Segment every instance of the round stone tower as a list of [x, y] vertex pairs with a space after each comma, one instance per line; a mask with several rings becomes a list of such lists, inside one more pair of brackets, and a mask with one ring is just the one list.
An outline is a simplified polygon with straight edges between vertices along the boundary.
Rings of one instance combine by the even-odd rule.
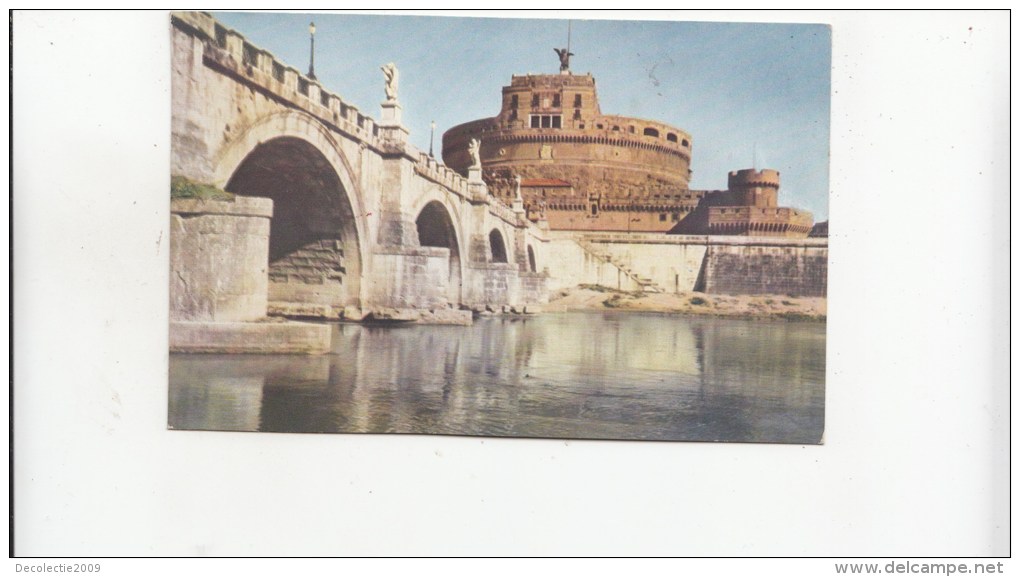
[[778, 192], [780, 185], [780, 175], [779, 171], [768, 169], [757, 170], [752, 168], [728, 172], [728, 188], [736, 204], [749, 207], [768, 208], [778, 207]]
[[514, 175], [529, 179], [555, 179], [569, 183], [579, 195], [599, 195], [602, 199], [642, 197], [687, 190], [690, 177], [692, 137], [684, 131], [663, 123], [644, 119], [602, 114], [598, 102], [594, 78], [590, 75], [561, 74], [513, 76], [510, 85], [503, 88], [501, 111], [494, 117], [470, 122], [453, 127], [443, 135], [442, 156], [448, 166], [465, 174], [471, 162], [467, 149], [470, 141], [477, 138], [481, 143], [480, 156], [485, 180], [498, 196], [511, 187]]

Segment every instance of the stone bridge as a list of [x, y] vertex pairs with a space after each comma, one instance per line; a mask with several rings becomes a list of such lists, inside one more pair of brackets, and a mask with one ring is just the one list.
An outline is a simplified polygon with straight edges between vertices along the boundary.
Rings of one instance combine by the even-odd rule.
[[358, 318], [367, 313], [419, 316], [469, 309], [520, 307], [545, 301], [545, 233], [527, 220], [521, 206], [508, 206], [489, 194], [478, 170], [465, 177], [443, 166], [408, 143], [398, 99], [383, 101], [380, 120], [375, 120], [321, 85], [204, 13], [179, 13], [172, 16], [172, 175], [215, 186], [236, 195], [234, 207], [225, 202], [172, 200], [174, 253], [171, 258], [171, 318], [183, 322], [242, 322], [259, 320], [272, 310], [292, 317]]

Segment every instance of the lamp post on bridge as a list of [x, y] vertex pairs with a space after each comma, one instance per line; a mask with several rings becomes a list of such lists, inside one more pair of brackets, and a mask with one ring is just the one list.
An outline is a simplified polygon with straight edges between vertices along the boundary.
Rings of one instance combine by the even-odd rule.
[[309, 26], [310, 38], [311, 49], [310, 50], [310, 64], [309, 68], [308, 77], [312, 80], [317, 80], [314, 71], [314, 40], [316, 28], [314, 22], [311, 22]]
[[430, 136], [430, 140], [429, 157], [434, 158], [433, 150], [434, 134], [436, 124], [434, 120], [430, 122], [431, 131]]

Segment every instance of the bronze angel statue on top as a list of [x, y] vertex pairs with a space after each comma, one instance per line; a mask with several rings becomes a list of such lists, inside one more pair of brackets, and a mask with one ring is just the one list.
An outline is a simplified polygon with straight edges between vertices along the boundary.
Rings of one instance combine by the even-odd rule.
[[569, 48], [554, 48], [554, 50], [557, 54], [559, 58], [560, 62], [560, 72], [569, 71], [569, 58], [575, 54], [569, 51]]

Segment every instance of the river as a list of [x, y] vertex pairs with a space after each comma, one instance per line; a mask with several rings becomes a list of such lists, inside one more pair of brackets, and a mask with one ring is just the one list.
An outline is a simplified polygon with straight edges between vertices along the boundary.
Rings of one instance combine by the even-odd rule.
[[749, 320], [608, 311], [585, 313], [550, 313], [522, 318], [481, 318], [469, 327], [424, 325], [390, 326], [335, 324], [331, 354], [319, 356], [251, 355], [170, 355], [169, 426], [174, 429], [293, 432], [442, 434], [585, 439], [618, 439], [818, 443], [824, 431], [825, 323]]

